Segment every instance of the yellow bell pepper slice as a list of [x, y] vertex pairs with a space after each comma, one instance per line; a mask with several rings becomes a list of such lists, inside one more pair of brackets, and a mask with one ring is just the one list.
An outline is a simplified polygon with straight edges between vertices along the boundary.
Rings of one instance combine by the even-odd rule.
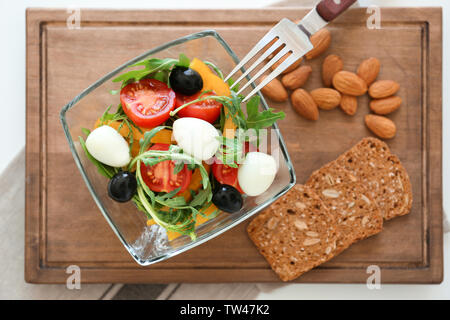
[[[151, 128], [144, 128], [140, 127], [142, 134], [138, 129], [133, 126], [131, 126], [133, 137], [134, 142], [131, 151], [131, 156], [136, 157], [139, 153], [140, 148], [139, 141], [140, 139], [144, 138], [144, 133], [153, 129]], [[152, 143], [158, 143], [171, 144], [172, 131], [167, 129], [163, 129], [158, 132], [155, 135], [151, 140]], [[126, 140], [129, 134], [129, 129], [127, 125], [123, 125], [119, 132]], [[111, 121], [105, 124], [117, 130], [122, 122], [120, 121]], [[94, 125], [94, 129], [101, 125], [101, 122], [99, 118]]]
[[[230, 96], [231, 92], [227, 83], [226, 83], [218, 76], [202, 61], [194, 57], [190, 64], [190, 68], [198, 72], [202, 78], [203, 82], [203, 86], [202, 91], [211, 90], [217, 95], [222, 96]], [[223, 135], [228, 138], [234, 138], [234, 134], [237, 126], [233, 122], [231, 117], [227, 117], [225, 122], [223, 130]], [[225, 109], [225, 115], [228, 116], [228, 109]]]

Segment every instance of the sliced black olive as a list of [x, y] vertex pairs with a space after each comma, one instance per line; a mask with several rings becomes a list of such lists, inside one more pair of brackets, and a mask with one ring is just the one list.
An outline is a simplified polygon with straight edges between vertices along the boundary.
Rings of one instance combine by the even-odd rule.
[[108, 195], [114, 200], [120, 202], [126, 202], [132, 199], [136, 192], [137, 186], [137, 182], [135, 177], [132, 173], [125, 171], [121, 171], [114, 175], [109, 182], [108, 187]]
[[242, 208], [243, 204], [243, 200], [241, 194], [237, 189], [230, 185], [222, 184], [215, 190], [212, 198], [212, 202], [221, 210], [229, 213], [233, 213], [238, 211]]
[[169, 82], [172, 89], [177, 93], [181, 93], [181, 94], [190, 96], [198, 92], [202, 89], [203, 85], [203, 80], [198, 72], [190, 68], [177, 66], [171, 72], [169, 78]]

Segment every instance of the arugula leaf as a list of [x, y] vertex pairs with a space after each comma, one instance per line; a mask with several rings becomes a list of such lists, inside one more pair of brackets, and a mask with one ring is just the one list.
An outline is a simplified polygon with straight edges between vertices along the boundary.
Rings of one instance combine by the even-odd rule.
[[139, 80], [150, 73], [150, 72], [147, 71], [147, 69], [143, 69], [139, 70], [133, 70], [129, 71], [126, 73], [119, 76], [112, 80], [114, 82], [119, 82], [121, 81], [127, 83], [132, 80], [134, 81], [138, 81]]
[[[243, 99], [245, 97], [241, 95], [237, 95], [234, 91], [231, 91], [231, 97], [220, 97], [223, 99], [215, 99], [218, 100], [223, 104], [228, 110], [229, 111], [226, 117], [227, 118], [231, 117], [233, 122], [238, 128], [247, 129], [247, 126], [244, 118], [244, 114], [241, 108], [241, 104]], [[211, 97], [209, 98], [213, 98], [215, 97]]]
[[141, 170], [140, 166], [136, 166], [136, 178], [138, 185], [138, 187], [141, 187], [149, 197], [151, 201], [152, 205], [155, 205], [155, 201], [156, 197], [153, 191], [149, 189], [149, 188], [145, 183], [142, 178]]
[[193, 198], [189, 204], [190, 206], [194, 207], [199, 206], [203, 204], [207, 201], [208, 197], [211, 192], [211, 188], [210, 185], [207, 189], [203, 189], [198, 192]]
[[129, 67], [144, 66], [143, 69], [136, 70], [132, 70], [120, 75], [112, 80], [114, 82], [118, 82], [122, 81], [122, 87], [132, 81], [138, 81], [147, 76], [153, 73], [160, 71], [167, 71], [171, 69], [178, 61], [178, 60], [170, 58], [161, 59], [153, 58], [151, 59], [145, 60], [132, 65]]
[[174, 196], [180, 191], [181, 187], [175, 189], [170, 192], [160, 195], [159, 194], [156, 198], [160, 200], [164, 201], [168, 199], [173, 197]]
[[173, 174], [175, 175], [182, 171], [184, 167], [184, 163], [181, 161], [177, 163], [176, 163], [174, 167], [174, 171]]
[[209, 219], [207, 220], [217, 217], [217, 216], [220, 212], [219, 208], [218, 210], [217, 208], [216, 210], [210, 213], [211, 214], [207, 214], [203, 213], [200, 209], [199, 212], [199, 214], [203, 217]]
[[179, 60], [177, 64], [175, 65], [188, 68], [190, 66], [190, 62], [189, 58], [184, 54], [182, 52], [179, 56]]
[[220, 127], [222, 132], [223, 130], [226, 118], [224, 108], [221, 108], [221, 111], [219, 121], [219, 129]]
[[217, 159], [221, 161], [222, 163], [227, 165], [233, 168], [237, 168], [238, 167], [237, 163], [242, 163], [244, 156], [244, 152], [243, 148], [244, 142], [240, 136], [238, 136], [235, 138], [227, 138], [223, 136], [218, 136], [220, 137], [216, 137], [220, 144], [219, 150], [216, 154]]
[[260, 112], [258, 110], [260, 100], [260, 96], [253, 96], [246, 105], [247, 109], [247, 116], [246, 123], [248, 129], [252, 128], [256, 130], [269, 127], [273, 125], [277, 120], [285, 119], [285, 114], [283, 111], [277, 112], [273, 112], [274, 109], [270, 108], [268, 110], [264, 110]]
[[175, 153], [182, 153], [183, 151], [180, 146], [176, 145], [170, 145], [169, 147], [169, 151]]
[[142, 144], [140, 141], [140, 153], [142, 153], [147, 149], [151, 142], [151, 140], [156, 134], [158, 132], [167, 127], [165, 126], [158, 126], [149, 131], [145, 132], [144, 137], [142, 140]]
[[222, 80], [224, 79], [223, 73], [222, 72], [216, 65], [211, 62], [207, 61], [203, 61], [204, 63], [205, 64], [211, 67]]
[[[163, 201], [164, 205], [168, 207], [175, 208], [186, 206], [186, 201], [184, 197], [180, 196], [178, 197], [170, 198]], [[155, 200], [158, 201], [158, 200], [159, 199]]]
[[142, 162], [147, 166], [153, 166], [161, 162], [168, 160], [167, 157], [162, 157], [160, 158], [150, 158], [142, 159]]
[[103, 124], [107, 121], [109, 121], [113, 119], [114, 118], [114, 114], [110, 114], [109, 111], [111, 109], [112, 105], [109, 105], [100, 118], [101, 125], [102, 124]]
[[[231, 78], [229, 79], [228, 79], [227, 83], [230, 88], [234, 83], [235, 81]], [[239, 90], [239, 84], [236, 85], [236, 86], [231, 89], [231, 91], [235, 92], [236, 94]]]
[[247, 115], [249, 118], [257, 117], [259, 104], [260, 104], [260, 97], [256, 95], [252, 97], [251, 97], [247, 103], [246, 105]]
[[162, 82], [167, 83], [168, 83], [169, 76], [169, 72], [167, 70], [163, 70], [156, 73], [153, 78]]
[[91, 132], [89, 129], [85, 128], [81, 128], [82, 133], [86, 135], [86, 136], [90, 136], [89, 135]]

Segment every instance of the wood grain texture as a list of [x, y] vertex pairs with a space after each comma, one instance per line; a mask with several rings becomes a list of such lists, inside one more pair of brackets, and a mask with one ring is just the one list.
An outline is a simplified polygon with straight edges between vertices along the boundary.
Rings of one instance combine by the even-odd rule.
[[[252, 10], [126, 11], [82, 10], [81, 30], [69, 30], [66, 26], [67, 13], [63, 10], [28, 9], [27, 14], [27, 106], [26, 163], [26, 250], [25, 279], [37, 283], [61, 283], [66, 281], [65, 267], [73, 263], [82, 267], [82, 282], [157, 283], [184, 282], [275, 282], [279, 280], [245, 234], [246, 222], [192, 250], [163, 262], [147, 267], [138, 266], [128, 254], [107, 224], [90, 196], [74, 163], [59, 121], [59, 109], [82, 90], [114, 68], [135, 56], [170, 39], [209, 28], [215, 29], [228, 41], [239, 57], [243, 56], [257, 39], [284, 16], [295, 20], [307, 13], [305, 9], [285, 8]], [[336, 53], [343, 58], [345, 70], [355, 71], [361, 61], [375, 55], [381, 62], [382, 68], [378, 79], [394, 79], [402, 85], [398, 95], [405, 101], [401, 108], [389, 117], [397, 123], [398, 135], [387, 143], [403, 162], [411, 177], [414, 199], [411, 214], [386, 223], [384, 232], [357, 244], [336, 258], [299, 278], [297, 282], [366, 282], [366, 267], [377, 263], [382, 269], [382, 283], [438, 283], [442, 281], [442, 136], [441, 130], [442, 98], [442, 21], [440, 9], [387, 9], [382, 9], [382, 29], [369, 31], [366, 27], [367, 16], [364, 9], [350, 9], [329, 26], [333, 41], [325, 55], [308, 62], [314, 70], [305, 88], [309, 91], [321, 86], [320, 66], [326, 54]], [[359, 110], [353, 118], [338, 109], [321, 112], [319, 122], [310, 122], [298, 116], [288, 103], [270, 103], [272, 107], [286, 111], [287, 117], [279, 124], [295, 167], [299, 184], [305, 182], [311, 172], [333, 159], [370, 133], [363, 124], [363, 116], [369, 112], [367, 96], [358, 98]], [[139, 35], [139, 41], [129, 34]]]

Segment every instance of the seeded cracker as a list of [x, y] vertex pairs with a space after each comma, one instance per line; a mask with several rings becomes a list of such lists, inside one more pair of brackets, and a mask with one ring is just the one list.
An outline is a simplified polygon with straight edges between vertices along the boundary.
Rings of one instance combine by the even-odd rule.
[[371, 198], [366, 187], [352, 174], [335, 163], [331, 162], [313, 173], [306, 184], [316, 192], [330, 211], [334, 216], [336, 220], [338, 231], [337, 251], [341, 252], [347, 248], [352, 244], [382, 231], [383, 221], [383, 216], [375, 202]]
[[409, 213], [412, 203], [412, 193], [410, 179], [405, 169], [398, 158], [390, 153], [388, 146], [383, 142], [374, 138], [365, 138], [337, 159], [336, 163], [347, 170], [358, 178], [368, 189], [370, 196], [375, 201], [386, 220]]
[[333, 216], [325, 206], [316, 193], [308, 187], [296, 184], [293, 189], [273, 204], [265, 211], [252, 220], [247, 229], [250, 238], [269, 263], [271, 267], [279, 276], [281, 280], [286, 281], [292, 280], [304, 273], [335, 256], [337, 236], [336, 222]]

